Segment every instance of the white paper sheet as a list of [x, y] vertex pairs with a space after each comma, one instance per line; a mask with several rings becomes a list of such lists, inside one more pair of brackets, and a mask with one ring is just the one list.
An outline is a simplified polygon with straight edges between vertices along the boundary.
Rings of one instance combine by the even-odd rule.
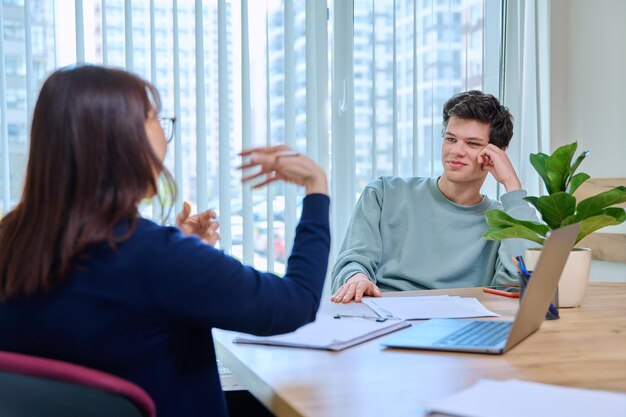
[[375, 311], [374, 313], [371, 308], [366, 305], [362, 303], [353, 302], [347, 303], [336, 303], [328, 301], [323, 301], [319, 309], [320, 313], [318, 314], [323, 314], [332, 316], [336, 314], [344, 315], [365, 316], [369, 316], [376, 317]]
[[320, 349], [339, 350], [409, 326], [407, 322], [397, 319], [380, 322], [370, 319], [351, 317], [342, 317], [337, 319], [321, 313], [314, 322], [304, 326], [294, 332], [276, 336], [262, 337], [244, 334], [237, 336], [234, 341], [240, 343], [248, 343]]
[[484, 307], [476, 298], [441, 295], [441, 296], [394, 297], [368, 298], [363, 299], [363, 303], [367, 305], [375, 311], [386, 311], [396, 317], [406, 320], [426, 319], [435, 318], [458, 318], [481, 317], [494, 317], [498, 315]]
[[461, 417], [562, 417], [611, 417], [626, 416], [626, 394], [606, 391], [601, 391], [567, 387], [517, 380], [498, 381], [494, 380], [481, 380], [474, 385], [456, 394], [427, 403], [426, 408], [431, 411]]

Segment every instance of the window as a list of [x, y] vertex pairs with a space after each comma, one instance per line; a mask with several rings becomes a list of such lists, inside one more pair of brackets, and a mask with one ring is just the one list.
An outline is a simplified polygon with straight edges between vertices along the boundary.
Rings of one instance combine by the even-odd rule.
[[[421, 1], [403, 0], [355, 0], [354, 35], [354, 68], [367, 68], [366, 72], [373, 73], [373, 77], [354, 77], [354, 97], [369, 97], [369, 100], [355, 100], [355, 126], [367, 126], [373, 117], [373, 128], [355, 130], [355, 188], [357, 197], [365, 184], [380, 175], [429, 175], [441, 172], [439, 160], [432, 157], [432, 150], [440, 147], [441, 109], [444, 102], [453, 94], [468, 88], [469, 69], [473, 72], [482, 61], [482, 27], [475, 25], [475, 20], [482, 17], [482, 0], [425, 0]], [[471, 44], [473, 55], [468, 55], [466, 44]]]
[[[237, 155], [243, 146], [284, 143], [336, 167], [345, 155], [331, 153], [330, 140], [351, 141], [355, 148], [351, 179], [354, 198], [345, 204], [347, 211], [365, 185], [380, 175], [432, 175], [441, 171], [437, 155], [440, 144], [442, 103], [454, 93], [469, 88], [480, 88], [483, 68], [482, 25], [484, 19], [483, 0], [354, 0], [354, 31], [346, 20], [353, 46], [353, 89], [354, 117], [351, 136], [336, 138], [327, 126], [330, 70], [327, 41], [339, 36], [328, 24], [324, 1], [272, 0], [248, 1], [247, 28], [242, 27], [242, 4], [235, 0], [206, 0], [202, 2], [202, 28], [197, 27], [195, 4], [190, 1], [179, 2], [176, 11], [170, 0], [155, 0], [152, 11], [147, 1], [131, 0], [131, 16], [126, 16], [125, 0], [98, 0], [83, 3], [83, 39], [86, 61], [130, 68], [155, 84], [162, 95], [163, 114], [178, 116], [175, 145], [170, 147], [165, 164], [174, 174], [179, 189], [178, 208], [185, 199], [197, 209], [215, 208], [219, 211], [223, 249], [256, 266], [282, 272], [292, 239], [302, 197], [294, 186], [275, 186], [251, 193], [242, 189], [236, 169], [240, 162]], [[52, 69], [76, 62], [76, 35], [74, 2], [32, 0], [28, 3], [38, 18], [30, 20], [34, 56], [24, 57], [25, 28], [23, 2], [3, 2], [17, 10], [0, 23], [5, 36], [6, 89], [0, 96], [7, 106], [20, 111], [8, 113], [4, 128], [11, 126], [9, 147], [0, 149], [0, 155], [9, 155], [9, 168], [0, 170], [0, 191], [3, 183], [10, 180], [10, 192], [0, 195], [4, 212], [18, 201], [26, 163], [28, 106], [27, 81], [37, 87]], [[311, 58], [307, 53], [308, 39], [323, 33]], [[158, 205], [142, 206], [142, 214], [159, 219]], [[249, 56], [249, 81], [242, 84], [243, 54]], [[202, 30], [202, 51], [196, 44], [196, 32]], [[126, 21], [132, 17], [132, 38], [126, 30]], [[250, 121], [250, 134], [244, 133], [243, 120]], [[204, 68], [199, 75], [195, 70], [199, 58]], [[34, 62], [32, 74], [27, 74], [27, 62]], [[154, 13], [155, 27], [150, 27], [150, 13]], [[329, 1], [331, 17], [336, 3]], [[250, 98], [249, 104], [243, 101], [244, 91]], [[315, 25], [307, 25], [310, 12]], [[342, 91], [343, 84], [330, 87]]]

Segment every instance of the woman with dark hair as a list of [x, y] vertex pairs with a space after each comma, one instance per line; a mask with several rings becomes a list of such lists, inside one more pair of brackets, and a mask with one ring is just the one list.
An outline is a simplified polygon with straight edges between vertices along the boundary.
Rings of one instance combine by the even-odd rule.
[[168, 142], [158, 120], [159, 95], [153, 86], [128, 72], [91, 65], [56, 71], [44, 83], [33, 114], [29, 159], [22, 200], [0, 221], [0, 349], [63, 360], [110, 372], [139, 384], [154, 398], [159, 416], [226, 416], [227, 412], [216, 367], [211, 331], [212, 327], [264, 335], [289, 332], [315, 319], [327, 266], [330, 241], [328, 222], [329, 202], [326, 175], [313, 161], [282, 146], [244, 151], [244, 169], [257, 168], [260, 172], [244, 177], [244, 181], [265, 176], [259, 186], [279, 179], [305, 186], [302, 214], [284, 278], [254, 270], [211, 246], [218, 236], [212, 212], [189, 217], [187, 207], [178, 228], [160, 226], [139, 216], [137, 205], [144, 197], [156, 195], [158, 176], [164, 175], [170, 187], [174, 185], [163, 163]]

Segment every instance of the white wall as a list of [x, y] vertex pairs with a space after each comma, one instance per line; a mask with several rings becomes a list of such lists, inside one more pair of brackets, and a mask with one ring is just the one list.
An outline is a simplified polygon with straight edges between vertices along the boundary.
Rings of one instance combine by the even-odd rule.
[[[580, 150], [591, 150], [591, 155], [581, 164], [581, 170], [596, 178], [626, 178], [626, 23], [626, 0], [552, 0], [550, 4], [550, 117], [551, 150], [574, 140], [578, 141]], [[591, 280], [626, 281], [626, 264], [593, 261]], [[602, 232], [626, 232], [626, 224], [603, 229]]]
[[580, 167], [591, 176], [605, 178], [626, 177], [626, 130], [623, 125], [626, 120], [626, 23], [626, 0], [551, 0], [551, 7], [551, 146], [552, 150], [561, 145], [577, 140], [581, 149], [589, 149], [592, 153]]

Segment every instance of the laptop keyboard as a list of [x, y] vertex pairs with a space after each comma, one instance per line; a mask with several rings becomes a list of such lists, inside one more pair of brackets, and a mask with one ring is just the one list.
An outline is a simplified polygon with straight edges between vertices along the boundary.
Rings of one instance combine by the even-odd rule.
[[474, 347], [487, 346], [485, 347], [495, 346], [507, 339], [512, 323], [504, 321], [473, 321], [468, 325], [448, 335], [436, 342], [436, 346], [459, 346]]

